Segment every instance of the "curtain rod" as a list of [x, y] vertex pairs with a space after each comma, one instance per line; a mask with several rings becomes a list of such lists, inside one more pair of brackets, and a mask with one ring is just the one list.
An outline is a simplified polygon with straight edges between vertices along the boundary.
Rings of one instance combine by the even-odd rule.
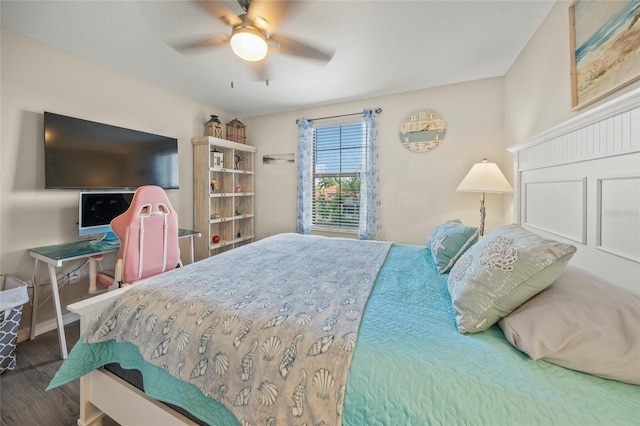
[[[356, 113], [345, 114], [339, 115], [329, 116], [310, 119], [309, 120], [311, 121], [328, 119], [344, 117], [349, 116], [358, 115], [362, 114], [362, 112], [358, 112]], [[382, 108], [375, 108], [375, 110], [376, 114], [380, 114], [382, 112]], [[296, 119], [296, 124], [299, 124], [299, 119]]]

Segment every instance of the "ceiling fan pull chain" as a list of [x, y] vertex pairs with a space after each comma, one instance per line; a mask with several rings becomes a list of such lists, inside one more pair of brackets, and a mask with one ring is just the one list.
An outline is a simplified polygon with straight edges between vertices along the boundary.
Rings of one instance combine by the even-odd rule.
[[234, 80], [233, 82], [234, 76], [234, 64], [235, 64], [234, 60], [234, 56], [233, 51], [230, 51], [231, 61], [230, 65], [231, 71], [231, 79], [230, 86], [233, 90], [234, 86]]

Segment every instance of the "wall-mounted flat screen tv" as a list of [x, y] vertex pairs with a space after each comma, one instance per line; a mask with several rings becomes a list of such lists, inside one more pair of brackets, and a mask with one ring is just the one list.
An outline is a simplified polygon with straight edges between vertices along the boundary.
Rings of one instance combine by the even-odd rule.
[[178, 172], [178, 144], [177, 139], [56, 114], [45, 111], [44, 115], [45, 165], [45, 189], [82, 189], [135, 188], [145, 185], [156, 185], [166, 189], [179, 189]]

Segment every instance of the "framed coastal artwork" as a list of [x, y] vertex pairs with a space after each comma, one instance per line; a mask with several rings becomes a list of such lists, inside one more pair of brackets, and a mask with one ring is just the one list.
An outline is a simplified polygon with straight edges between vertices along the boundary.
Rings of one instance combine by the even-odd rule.
[[608, 95], [640, 78], [640, 0], [624, 1], [602, 1], [578, 0], [573, 2], [569, 9], [570, 23], [572, 103], [573, 109], [580, 109]]

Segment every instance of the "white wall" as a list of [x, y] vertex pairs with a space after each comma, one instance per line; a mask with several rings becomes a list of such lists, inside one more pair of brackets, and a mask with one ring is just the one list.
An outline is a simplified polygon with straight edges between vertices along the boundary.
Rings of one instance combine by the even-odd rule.
[[[456, 217], [471, 225], [478, 222], [478, 194], [455, 193], [455, 188], [472, 164], [485, 156], [499, 164], [508, 179], [512, 181], [512, 159], [505, 148], [578, 114], [571, 109], [570, 87], [568, 1], [558, 1], [507, 74], [503, 77], [363, 100], [246, 119], [250, 144], [256, 145], [256, 234], [259, 239], [275, 233], [295, 231], [296, 174], [294, 165], [262, 165], [263, 154], [297, 153], [297, 127], [294, 120], [303, 115], [311, 118], [357, 112], [364, 108], [382, 107], [379, 124], [383, 238], [404, 243], [423, 244], [432, 228], [445, 219]], [[177, 137], [180, 151], [180, 189], [168, 193], [179, 213], [181, 227], [192, 227], [192, 160], [191, 137], [203, 134], [203, 124], [210, 114], [219, 114], [224, 122], [231, 118], [221, 109], [196, 102], [2, 29], [0, 67], [1, 122], [0, 167], [0, 271], [29, 279], [33, 269], [33, 262], [26, 250], [31, 247], [71, 241], [77, 238], [77, 191], [44, 190], [42, 112], [46, 110], [96, 121]], [[429, 153], [412, 153], [401, 146], [397, 135], [400, 122], [411, 112], [421, 108], [432, 108], [444, 115], [448, 126], [446, 138], [440, 147]], [[488, 194], [487, 199], [487, 231], [512, 220], [512, 196]], [[86, 284], [68, 286], [62, 293], [63, 306], [86, 294]], [[610, 98], [640, 86], [639, 81], [613, 94]], [[44, 306], [43, 319], [51, 315], [50, 306]]]
[[[504, 77], [504, 144], [503, 159], [505, 164], [513, 164], [513, 156], [505, 149], [511, 146], [530, 138], [578, 114], [640, 86], [640, 81], [631, 84], [582, 110], [573, 110], [571, 104], [570, 53], [569, 30], [569, 8], [573, 1], [558, 0], [525, 48]], [[505, 197], [505, 218], [513, 218], [513, 196], [509, 195]], [[503, 170], [513, 182], [513, 167], [509, 170]]]
[[569, 26], [569, 7], [572, 2], [560, 0], [553, 7], [530, 41], [514, 63], [504, 78], [505, 148], [544, 131], [578, 114], [640, 86], [640, 80], [620, 90], [582, 110], [576, 111], [572, 110], [571, 99]]
[[[34, 261], [27, 252], [28, 248], [68, 242], [78, 239], [77, 220], [77, 190], [44, 190], [44, 171], [43, 111], [47, 111], [178, 138], [179, 146], [180, 189], [167, 191], [172, 203], [178, 212], [180, 227], [191, 228], [193, 224], [192, 154], [191, 137], [204, 135], [203, 124], [213, 112], [225, 118], [225, 111], [183, 97], [8, 31], [1, 30], [1, 90], [0, 213], [0, 271], [28, 280], [33, 272]], [[66, 286], [61, 292], [64, 306], [79, 298], [86, 297], [87, 280]], [[51, 300], [41, 308], [38, 321], [52, 317]], [[28, 306], [22, 324], [29, 326]], [[50, 288], [44, 287], [43, 299], [47, 297]]]
[[[256, 236], [260, 238], [280, 232], [291, 232], [295, 231], [296, 205], [296, 165], [262, 165], [262, 156], [266, 154], [297, 153], [297, 127], [295, 120], [302, 115], [311, 118], [360, 112], [365, 108], [382, 108], [383, 112], [378, 117], [378, 138], [379, 142], [383, 239], [404, 243], [424, 244], [431, 230], [441, 222], [454, 217], [466, 223], [477, 225], [479, 221], [479, 194], [456, 193], [455, 189], [472, 165], [485, 157], [496, 162], [505, 170], [502, 160], [503, 98], [501, 77], [411, 92], [246, 119], [249, 143], [257, 147], [256, 176]], [[447, 132], [442, 144], [432, 152], [414, 153], [404, 148], [400, 143], [398, 134], [401, 121], [414, 110], [431, 108], [442, 114], [447, 122]], [[487, 231], [504, 224], [501, 195], [487, 194]]]
[[[441, 221], [451, 217], [458, 217], [466, 223], [477, 223], [478, 196], [455, 193], [455, 188], [470, 166], [484, 156], [497, 162], [509, 181], [513, 182], [513, 158], [506, 148], [535, 135], [580, 113], [571, 108], [569, 28], [569, 1], [560, 0], [553, 7], [523, 51], [504, 77], [364, 100], [246, 119], [250, 142], [258, 147], [256, 198], [256, 235], [260, 237], [295, 229], [296, 174], [294, 165], [262, 166], [262, 154], [297, 153], [297, 131], [295, 120], [298, 116], [318, 117], [350, 113], [368, 107], [381, 107], [384, 111], [379, 117], [379, 128], [383, 231], [383, 238], [399, 242], [422, 244], [431, 229]], [[443, 114], [449, 126], [444, 144], [432, 152], [421, 154], [411, 153], [400, 146], [397, 135], [399, 123], [409, 112], [419, 108], [432, 108]], [[513, 198], [511, 194], [487, 194], [487, 231], [513, 220]], [[582, 110], [586, 110], [640, 86], [640, 82], [636, 82]]]

